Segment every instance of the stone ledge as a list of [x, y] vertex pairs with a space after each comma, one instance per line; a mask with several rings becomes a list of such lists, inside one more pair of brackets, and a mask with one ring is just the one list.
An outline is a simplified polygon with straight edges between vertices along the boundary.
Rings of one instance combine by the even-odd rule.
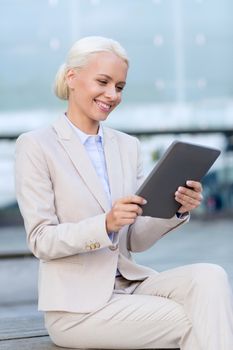
[[[43, 318], [42, 314], [37, 316], [29, 316], [13, 318], [8, 318], [0, 320], [0, 349], [3, 350], [61, 350], [61, 349], [72, 350], [71, 348], [63, 348], [59, 347], [52, 343], [44, 326], [43, 322]], [[166, 350], [164, 349], [156, 349], [159, 350]], [[172, 349], [175, 350], [180, 350], [178, 349]]]

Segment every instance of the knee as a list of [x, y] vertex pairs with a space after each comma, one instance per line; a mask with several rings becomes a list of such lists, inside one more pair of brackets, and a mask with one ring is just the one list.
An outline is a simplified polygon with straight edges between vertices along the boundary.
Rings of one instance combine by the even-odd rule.
[[228, 283], [228, 277], [226, 271], [220, 266], [216, 264], [204, 263], [200, 263], [202, 264], [196, 264], [193, 275], [194, 283], [199, 284], [210, 286], [222, 286]]

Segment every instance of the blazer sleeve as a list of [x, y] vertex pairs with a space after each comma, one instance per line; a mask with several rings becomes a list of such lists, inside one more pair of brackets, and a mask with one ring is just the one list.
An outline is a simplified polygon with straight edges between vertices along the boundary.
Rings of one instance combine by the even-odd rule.
[[[138, 216], [134, 224], [129, 226], [127, 243], [127, 247], [129, 251], [136, 252], [140, 252], [144, 251], [148, 249], [156, 243], [162, 236], [171, 231], [185, 222], [189, 221], [189, 214], [182, 219], [177, 218], [176, 215], [170, 219], [155, 218], [147, 216]], [[137, 163], [137, 189], [143, 181], [144, 176], [143, 173], [143, 165], [142, 154], [139, 141], [137, 143], [138, 162]]]
[[[45, 157], [40, 145], [34, 137], [27, 133], [20, 136], [16, 143], [15, 178], [15, 183], [16, 195], [21, 213], [24, 219], [25, 229], [26, 229], [28, 246], [35, 256], [44, 260], [49, 260], [74, 255], [80, 253], [91, 252], [104, 247], [111, 246], [112, 242], [107, 234], [105, 222], [105, 213], [91, 217], [76, 223], [59, 223], [54, 202], [54, 196], [53, 185]], [[91, 243], [95, 245], [94, 250], [90, 250]], [[98, 245], [94, 244], [98, 241]]]

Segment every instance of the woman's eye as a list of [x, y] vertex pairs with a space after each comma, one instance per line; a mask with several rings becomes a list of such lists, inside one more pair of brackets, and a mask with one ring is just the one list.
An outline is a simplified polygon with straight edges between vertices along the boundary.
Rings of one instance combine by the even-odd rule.
[[102, 85], [108, 84], [107, 83], [107, 81], [103, 80], [96, 80]]
[[122, 86], [118, 86], [115, 88], [119, 91], [122, 91], [123, 89], [123, 87]]

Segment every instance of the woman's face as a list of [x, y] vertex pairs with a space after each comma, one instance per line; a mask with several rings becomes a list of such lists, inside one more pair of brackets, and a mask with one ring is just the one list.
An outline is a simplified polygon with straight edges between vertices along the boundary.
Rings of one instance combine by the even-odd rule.
[[85, 128], [97, 126], [98, 128], [99, 121], [105, 120], [109, 114], [121, 101], [122, 92], [126, 81], [128, 67], [125, 61], [113, 53], [109, 52], [100, 52], [91, 56], [87, 64], [81, 70], [70, 69], [67, 74], [67, 81], [70, 91], [68, 111], [68, 116], [77, 126]]

